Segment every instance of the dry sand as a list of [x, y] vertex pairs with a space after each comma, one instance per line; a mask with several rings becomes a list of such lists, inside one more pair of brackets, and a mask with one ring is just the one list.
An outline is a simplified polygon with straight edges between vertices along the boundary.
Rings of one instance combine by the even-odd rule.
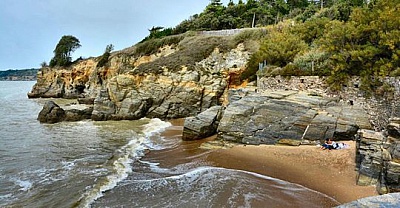
[[208, 156], [208, 160], [212, 161], [216, 166], [244, 170], [254, 172], [287, 181], [299, 184], [309, 188], [331, 196], [341, 203], [349, 202], [360, 198], [377, 195], [375, 187], [371, 186], [360, 186], [356, 185], [355, 154], [355, 142], [351, 141], [345, 141], [351, 148], [340, 150], [322, 150], [318, 147], [314, 146], [300, 146], [296, 147], [286, 146], [274, 146], [270, 145], [250, 146], [239, 145], [229, 149], [221, 149], [213, 152]]

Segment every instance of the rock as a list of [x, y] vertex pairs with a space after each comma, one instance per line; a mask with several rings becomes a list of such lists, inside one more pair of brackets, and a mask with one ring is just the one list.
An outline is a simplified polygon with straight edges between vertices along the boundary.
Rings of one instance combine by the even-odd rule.
[[[221, 105], [223, 101], [223, 96], [229, 83], [237, 80], [229, 76], [230, 72], [239, 73], [245, 66], [250, 55], [243, 43], [236, 46], [238, 47], [222, 51], [216, 48], [206, 58], [192, 57], [184, 58], [184, 63], [180, 63], [179, 59], [174, 61], [176, 65], [169, 64], [168, 58], [180, 56], [181, 50], [176, 50], [174, 46], [165, 46], [154, 54], [139, 57], [130, 49], [114, 53], [110, 58], [108, 67], [97, 67], [97, 58], [91, 58], [76, 62], [69, 67], [42, 68], [38, 74], [38, 81], [28, 95], [30, 98], [39, 97], [86, 98], [79, 99], [79, 103], [92, 104], [92, 97], [94, 107], [92, 120], [105, 120], [138, 119], [144, 117], [166, 119], [181, 118], [193, 116], [213, 106]], [[193, 41], [182, 41], [186, 48], [190, 48]]]
[[218, 129], [219, 133], [217, 138], [234, 141], [246, 144], [275, 144], [282, 139], [289, 139], [301, 141], [302, 135], [306, 127], [303, 125], [299, 125], [298, 121], [303, 117], [300, 116], [305, 114], [309, 111], [309, 107], [286, 101], [274, 99], [271, 99], [267, 96], [246, 96], [240, 100], [231, 104], [227, 107], [221, 120]]
[[296, 146], [298, 146], [302, 143], [301, 140], [284, 139], [282, 139], [280, 140], [279, 140], [277, 144], [280, 145]]
[[101, 90], [98, 96], [94, 101], [94, 106], [91, 118], [96, 121], [106, 120], [109, 119], [110, 115], [114, 114], [115, 112], [115, 106], [113, 102], [108, 98], [108, 95], [107, 90]]
[[56, 104], [55, 102], [51, 101], [47, 101], [40, 112], [38, 116], [38, 120], [42, 123], [56, 123], [64, 120], [65, 116], [65, 111]]
[[316, 144], [322, 141], [326, 138], [331, 138], [343, 140], [352, 140], [358, 129], [357, 121], [367, 119], [369, 115], [364, 111], [358, 111], [357, 115], [348, 116], [346, 107], [332, 101], [332, 99], [300, 93], [295, 91], [274, 91], [259, 94], [255, 93], [244, 93], [238, 97], [236, 92], [232, 94], [239, 100], [233, 102], [228, 105], [225, 110], [218, 129], [218, 139], [247, 144], [279, 144], [298, 145], [302, 143]]
[[400, 118], [392, 118], [388, 120], [390, 121], [388, 122], [390, 122], [387, 128], [388, 134], [393, 137], [395, 138], [399, 138], [400, 140]]
[[359, 159], [359, 175], [357, 180], [357, 184], [364, 186], [373, 185], [377, 185], [378, 181], [381, 177], [381, 174], [383, 166], [383, 152], [382, 146], [384, 139], [382, 132], [377, 132], [370, 130], [361, 129], [358, 133], [359, 137], [358, 143], [357, 156]]
[[77, 109], [65, 110], [65, 116], [64, 121], [79, 121], [87, 119], [91, 119], [93, 108], [94, 107], [88, 107], [88, 108], [81, 110]]
[[387, 194], [384, 194], [384, 195], [368, 197], [360, 199], [359, 199], [355, 201], [337, 206], [337, 208], [349, 208], [368, 207], [375, 207], [379, 208], [379, 207], [383, 208], [383, 207], [387, 208], [391, 207], [395, 208], [396, 207], [400, 207], [400, 193], [391, 193]]
[[94, 103], [95, 98], [79, 98], [77, 99], [79, 104], [93, 105]]
[[215, 134], [222, 114], [223, 107], [221, 106], [214, 106], [194, 117], [189, 117], [185, 119], [183, 132], [182, 139], [185, 140], [195, 140], [205, 138]]

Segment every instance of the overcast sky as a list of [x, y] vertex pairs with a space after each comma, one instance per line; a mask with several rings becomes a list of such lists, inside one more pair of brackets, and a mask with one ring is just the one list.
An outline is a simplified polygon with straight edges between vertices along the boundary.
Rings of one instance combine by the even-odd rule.
[[[141, 40], [149, 34], [148, 30], [153, 26], [173, 27], [194, 14], [201, 13], [210, 1], [206, 0], [0, 0], [0, 70], [13, 69], [38, 68], [43, 61], [49, 62], [52, 57], [55, 46], [63, 35], [72, 35], [78, 38], [82, 46], [73, 53], [73, 58], [99, 56], [104, 52], [106, 45], [113, 44], [116, 51], [133, 45]], [[225, 7], [229, 0], [223, 0]]]

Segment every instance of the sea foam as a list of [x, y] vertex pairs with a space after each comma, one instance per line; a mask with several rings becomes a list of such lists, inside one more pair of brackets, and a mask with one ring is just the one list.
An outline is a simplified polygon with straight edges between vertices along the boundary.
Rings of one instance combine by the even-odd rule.
[[143, 126], [143, 132], [139, 134], [132, 132], [133, 136], [129, 142], [116, 151], [114, 155], [116, 159], [113, 162], [112, 166], [113, 170], [111, 174], [107, 176], [104, 180], [99, 180], [98, 179], [99, 183], [94, 185], [92, 189], [85, 193], [79, 202], [79, 207], [89, 207], [95, 201], [103, 196], [103, 193], [116, 187], [118, 183], [122, 181], [127, 178], [132, 171], [132, 163], [136, 160], [144, 156], [144, 150], [149, 149], [148, 141], [150, 137], [161, 132], [171, 125], [171, 123], [162, 121], [162, 120], [156, 118], [151, 120]]

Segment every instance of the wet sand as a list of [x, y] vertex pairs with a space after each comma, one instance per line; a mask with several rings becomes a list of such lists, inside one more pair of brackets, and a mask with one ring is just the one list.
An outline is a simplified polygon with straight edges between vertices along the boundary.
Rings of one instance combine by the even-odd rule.
[[[346, 203], [361, 198], [371, 196], [378, 195], [374, 186], [356, 186], [356, 180], [357, 173], [355, 169], [355, 141], [344, 141], [351, 147], [343, 150], [322, 150], [318, 147], [314, 146], [297, 146], [299, 147], [262, 145], [257, 146], [251, 145], [237, 145], [232, 148], [222, 149], [207, 150], [199, 148], [202, 143], [208, 141], [212, 141], [215, 136], [203, 140], [188, 142], [182, 141], [177, 147], [159, 151], [151, 151], [146, 157], [154, 161], [160, 162], [161, 166], [168, 167], [189, 162], [195, 162], [201, 165], [208, 165], [219, 167], [249, 171], [298, 184], [299, 184], [332, 197], [340, 203]], [[166, 130], [162, 135], [167, 138], [171, 137], [175, 139], [181, 135], [183, 127], [183, 120], [170, 121], [174, 126]]]

